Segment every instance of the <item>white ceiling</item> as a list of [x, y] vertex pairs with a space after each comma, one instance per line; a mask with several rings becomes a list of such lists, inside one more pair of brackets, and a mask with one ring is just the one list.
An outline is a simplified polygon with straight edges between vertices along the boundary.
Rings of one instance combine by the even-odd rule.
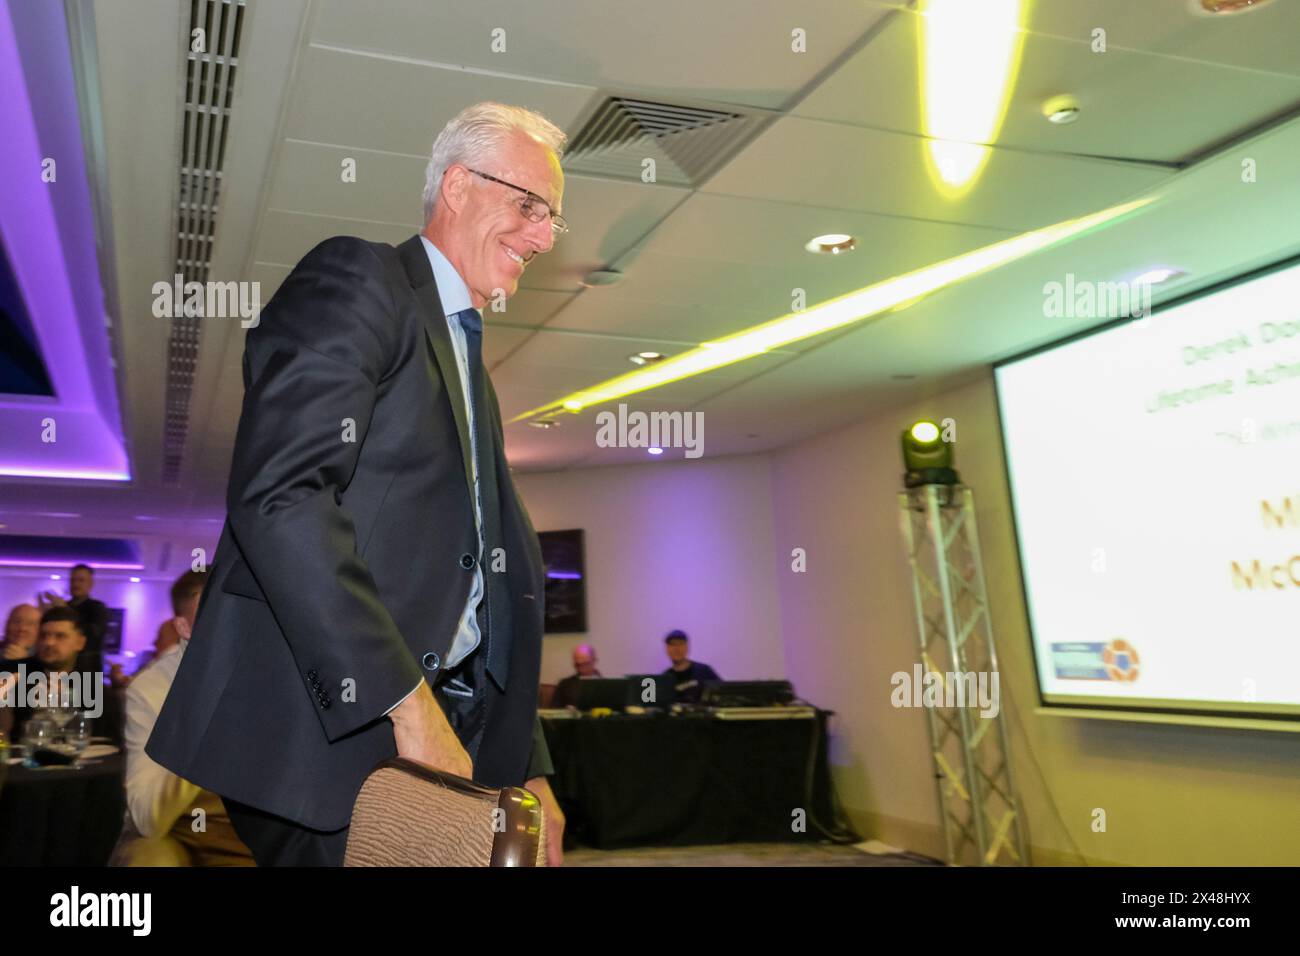
[[[702, 410], [707, 456], [775, 448], [968, 377], [992, 361], [1078, 330], [1089, 323], [1043, 318], [1041, 285], [1068, 272], [1111, 281], [1163, 262], [1188, 270], [1179, 292], [1294, 252], [1300, 127], [1289, 115], [1300, 103], [1300, 4], [1282, 2], [1221, 22], [1191, 15], [1187, 0], [1038, 0], [1029, 21], [1023, 60], [1004, 128], [977, 185], [958, 201], [939, 195], [928, 178], [918, 102], [917, 15], [903, 3], [835, 0], [626, 3], [391, 0], [248, 0], [212, 278], [260, 280], [264, 302], [298, 259], [320, 239], [345, 232], [396, 244], [419, 229], [425, 153], [440, 126], [464, 105], [490, 98], [537, 108], [570, 133], [607, 94], [737, 105], [770, 118], [763, 130], [698, 189], [569, 175], [564, 208], [573, 230], [531, 268], [504, 313], [487, 312], [486, 356], [507, 417], [631, 369], [625, 356], [647, 348], [671, 354], [790, 311], [791, 289], [804, 288], [810, 304], [1035, 228], [1145, 195], [1159, 200], [1130, 220], [958, 285], [877, 320], [628, 399], [631, 408]], [[180, 9], [168, 0], [94, 1], [118, 289], [124, 398], [137, 481], [123, 488], [10, 482], [8, 529], [50, 527], [21, 515], [34, 510], [82, 512], [79, 533], [90, 533], [109, 510], [165, 517], [219, 516], [241, 397], [242, 330], [235, 321], [205, 326], [181, 483], [159, 483], [167, 327], [149, 312], [152, 283], [170, 277], [182, 74]], [[510, 459], [519, 469], [559, 469], [648, 460], [642, 450], [597, 448], [593, 409], [545, 432], [519, 423], [506, 428]], [[801, 249], [809, 236], [849, 231], [861, 244], [849, 255], [816, 258]], [[1072, 126], [1052, 126], [1039, 113], [1046, 97], [1067, 92], [1079, 97], [1083, 117]], [[598, 267], [620, 269], [627, 277], [617, 286], [584, 290], [578, 279]], [[1256, 159], [1258, 182], [1241, 183], [1240, 162]], [[340, 160], [357, 160], [357, 182], [341, 182]], [[807, 31], [807, 53], [789, 50], [795, 28]], [[1107, 51], [1092, 52], [1092, 30], [1106, 29]], [[492, 52], [491, 30], [506, 30], [506, 52]], [[135, 536], [161, 543], [162, 525]]]

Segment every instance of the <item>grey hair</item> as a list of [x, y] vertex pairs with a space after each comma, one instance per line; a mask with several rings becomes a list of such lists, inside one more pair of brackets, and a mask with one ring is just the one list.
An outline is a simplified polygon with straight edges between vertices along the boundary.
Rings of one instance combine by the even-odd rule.
[[515, 132], [523, 132], [549, 148], [558, 158], [562, 156], [567, 138], [565, 133], [540, 114], [523, 108], [494, 102], [483, 102], [465, 108], [444, 127], [433, 142], [430, 159], [426, 169], [426, 180], [423, 196], [424, 222], [428, 223], [437, 204], [443, 174], [450, 165], [458, 163], [468, 166], [478, 166], [502, 145], [506, 138]]

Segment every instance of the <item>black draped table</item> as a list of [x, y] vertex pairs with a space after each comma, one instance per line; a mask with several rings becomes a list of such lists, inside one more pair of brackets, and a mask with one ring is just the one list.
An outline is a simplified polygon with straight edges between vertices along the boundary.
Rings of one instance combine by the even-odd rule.
[[120, 752], [76, 768], [29, 769], [21, 766], [9, 766], [0, 790], [0, 866], [105, 866], [122, 828], [124, 816], [124, 757]]
[[814, 717], [799, 719], [718, 719], [706, 716], [626, 715], [569, 718], [543, 717], [542, 721], [555, 769], [551, 785], [566, 815], [566, 834], [583, 844], [602, 849], [650, 845], [675, 846], [745, 842], [788, 842], [824, 839], [818, 824], [831, 828], [834, 822], [826, 748], [827, 711], [818, 711]]

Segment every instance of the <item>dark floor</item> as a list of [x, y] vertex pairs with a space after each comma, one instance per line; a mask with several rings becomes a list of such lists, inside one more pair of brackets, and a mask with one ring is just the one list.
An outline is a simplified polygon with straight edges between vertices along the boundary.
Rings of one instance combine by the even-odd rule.
[[565, 853], [564, 866], [587, 867], [616, 866], [636, 867], [719, 866], [811, 866], [842, 867], [890, 867], [939, 865], [937, 861], [927, 862], [923, 858], [905, 854], [872, 854], [854, 845], [816, 844], [774, 844], [756, 843], [685, 847], [648, 847], [606, 851], [582, 847]]

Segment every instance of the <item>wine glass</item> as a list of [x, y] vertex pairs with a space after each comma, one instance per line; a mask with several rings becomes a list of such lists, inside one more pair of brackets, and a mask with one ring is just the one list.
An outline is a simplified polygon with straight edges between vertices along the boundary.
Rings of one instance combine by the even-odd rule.
[[22, 736], [22, 743], [26, 749], [26, 763], [31, 764], [35, 753], [39, 750], [50, 749], [53, 743], [55, 732], [55, 725], [43, 716], [33, 715], [24, 725]]
[[67, 742], [68, 728], [72, 721], [80, 716], [80, 712], [65, 702], [63, 705], [50, 708], [49, 719], [54, 726], [53, 744], [63, 744]]
[[82, 755], [90, 742], [92, 721], [84, 712], [77, 712], [70, 728], [65, 731], [68, 741], [79, 759]]

